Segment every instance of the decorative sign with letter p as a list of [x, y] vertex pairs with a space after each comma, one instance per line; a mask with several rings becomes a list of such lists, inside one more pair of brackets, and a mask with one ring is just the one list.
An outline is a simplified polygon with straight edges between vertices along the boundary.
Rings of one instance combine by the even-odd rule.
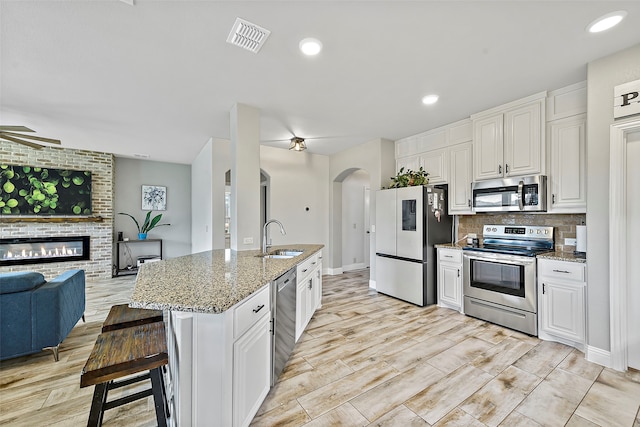
[[640, 113], [640, 80], [636, 80], [631, 82], [619, 85], [614, 88], [614, 118], [616, 119]]

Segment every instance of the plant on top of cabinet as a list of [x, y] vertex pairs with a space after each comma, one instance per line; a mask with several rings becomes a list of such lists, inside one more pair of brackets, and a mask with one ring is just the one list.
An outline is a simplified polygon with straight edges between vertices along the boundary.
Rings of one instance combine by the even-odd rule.
[[403, 166], [396, 176], [389, 178], [392, 180], [391, 184], [388, 188], [397, 188], [411, 186], [418, 186], [427, 185], [429, 181], [428, 177], [429, 173], [425, 171], [421, 166], [418, 171], [414, 171], [409, 169], [405, 172]]

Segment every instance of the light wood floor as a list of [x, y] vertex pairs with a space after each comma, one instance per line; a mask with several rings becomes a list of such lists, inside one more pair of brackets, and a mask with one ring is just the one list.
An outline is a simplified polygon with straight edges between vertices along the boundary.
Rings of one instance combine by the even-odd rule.
[[[409, 426], [452, 425], [467, 426], [520, 425], [615, 426], [640, 427], [640, 372], [619, 373], [585, 361], [583, 354], [564, 345], [543, 341], [437, 307], [420, 308], [368, 290], [367, 271], [324, 277], [323, 306], [314, 316], [281, 377], [261, 407], [252, 426]], [[60, 348], [60, 362], [54, 363], [50, 351], [0, 362], [0, 425], [21, 426], [86, 426], [93, 388], [79, 389], [79, 375], [110, 306], [127, 301], [134, 285], [131, 277], [87, 284], [87, 324], [79, 322]], [[152, 426], [156, 424], [150, 398], [106, 412], [104, 426]]]

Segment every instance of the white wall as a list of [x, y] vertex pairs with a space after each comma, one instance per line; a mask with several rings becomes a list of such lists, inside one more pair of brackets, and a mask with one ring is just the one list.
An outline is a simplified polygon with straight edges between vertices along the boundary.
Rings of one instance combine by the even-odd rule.
[[342, 235], [342, 261], [343, 271], [357, 269], [366, 267], [365, 263], [364, 244], [365, 233], [369, 228], [369, 224], [364, 224], [364, 190], [370, 186], [370, 180], [368, 171], [359, 170], [352, 173], [343, 180], [342, 187], [342, 222], [343, 226]]
[[613, 114], [613, 91], [615, 86], [627, 82], [640, 79], [640, 44], [633, 47], [589, 63], [588, 68], [587, 159], [587, 211], [586, 218], [588, 234], [587, 245], [588, 260], [587, 264], [588, 280], [587, 292], [588, 332], [587, 342], [589, 346], [608, 351], [610, 346], [609, 281], [609, 231], [608, 204], [603, 202], [607, 200], [609, 192], [609, 156], [610, 125], [614, 123]]
[[[325, 257], [330, 271], [339, 272], [342, 266], [342, 245], [333, 242], [341, 242], [342, 230], [342, 183], [347, 176], [356, 170], [361, 169], [368, 172], [370, 177], [370, 224], [375, 224], [375, 191], [384, 186], [389, 185], [390, 177], [395, 175], [395, 147], [393, 141], [382, 139], [376, 139], [336, 154], [330, 157], [330, 179], [331, 183], [330, 192], [330, 233], [331, 245]], [[370, 279], [375, 281], [375, 233], [372, 229], [370, 244]]]
[[268, 219], [278, 219], [284, 226], [287, 234], [282, 236], [277, 225], [270, 225], [269, 234], [274, 245], [279, 245], [296, 243], [323, 244], [328, 248], [329, 242], [328, 232], [329, 212], [329, 157], [305, 152], [296, 152], [272, 147], [260, 146], [260, 168], [269, 176], [268, 211]]
[[[191, 167], [187, 165], [123, 158], [115, 158], [114, 212], [125, 212], [134, 216], [140, 224], [145, 218], [147, 211], [143, 211], [141, 207], [141, 185], [148, 185], [167, 186], [167, 211], [154, 211], [153, 216], [159, 213], [164, 214], [160, 223], [170, 223], [171, 226], [155, 228], [149, 232], [148, 238], [163, 238], [164, 252], [164, 259], [173, 258], [191, 253]], [[125, 236], [133, 240], [137, 238], [137, 228], [131, 219], [122, 215], [114, 215], [114, 230], [123, 231]]]
[[224, 203], [225, 181], [225, 172], [230, 169], [231, 158], [230, 149], [230, 141], [219, 139], [211, 139], [203, 148], [192, 164], [191, 175], [192, 186], [191, 190], [192, 208], [192, 253], [215, 249], [225, 249], [224, 223], [225, 217]]

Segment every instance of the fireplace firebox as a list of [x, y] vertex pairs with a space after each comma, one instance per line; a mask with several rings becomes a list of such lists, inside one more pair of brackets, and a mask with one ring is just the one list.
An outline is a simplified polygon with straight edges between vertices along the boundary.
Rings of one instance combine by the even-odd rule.
[[90, 259], [90, 236], [69, 236], [67, 237], [47, 237], [25, 238], [16, 238], [0, 239], [0, 266], [19, 265], [47, 263], [77, 261]]

